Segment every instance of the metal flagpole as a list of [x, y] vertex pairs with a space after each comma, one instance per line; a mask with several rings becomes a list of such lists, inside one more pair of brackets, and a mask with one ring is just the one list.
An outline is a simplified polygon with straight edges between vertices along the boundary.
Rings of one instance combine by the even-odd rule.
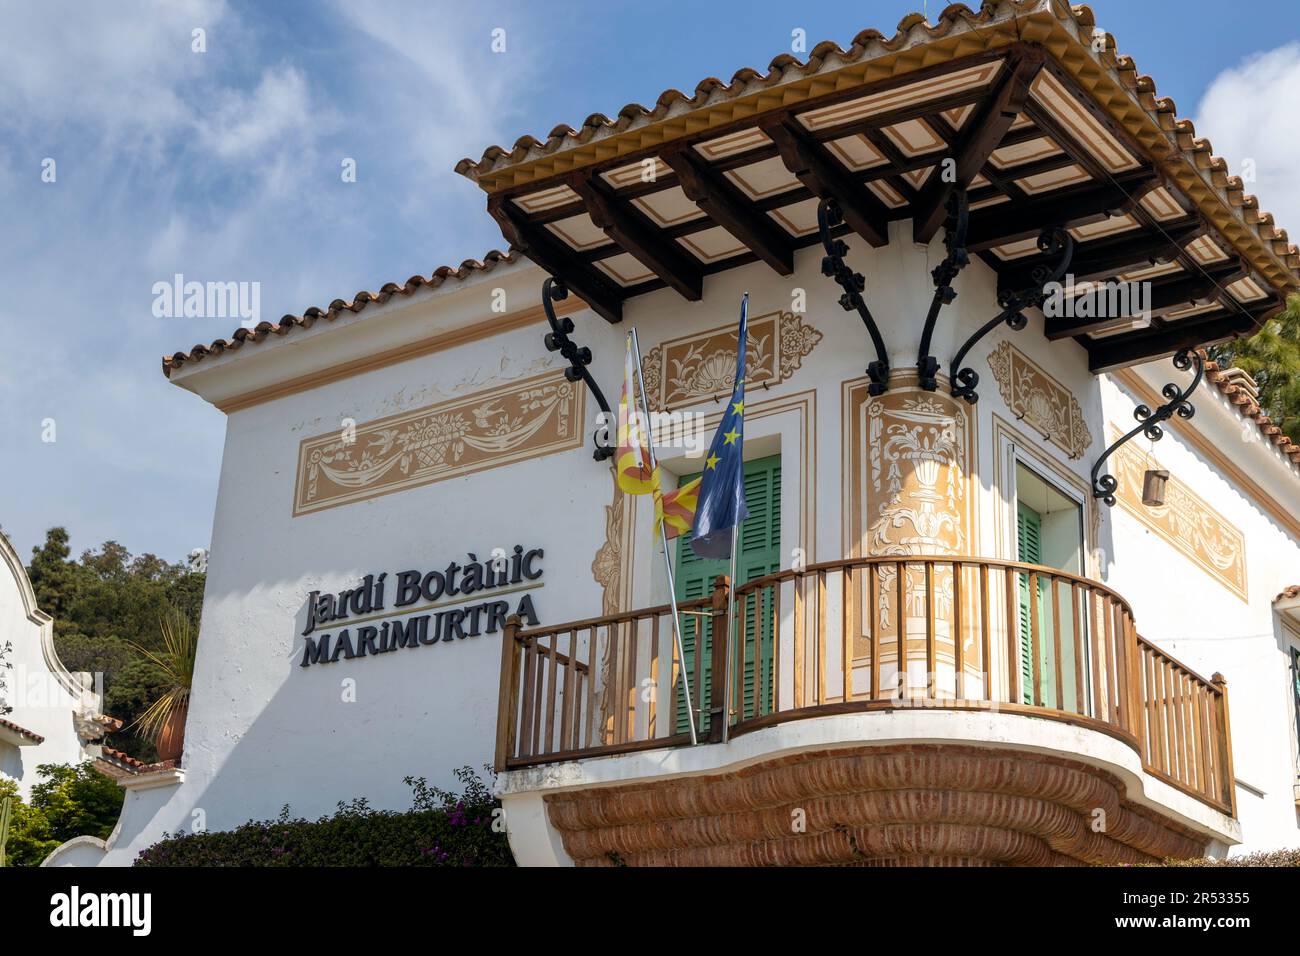
[[[730, 585], [728, 593], [728, 607], [726, 631], [727, 649], [725, 668], [725, 699], [723, 709], [723, 728], [721, 738], [722, 743], [728, 742], [729, 738], [730, 706], [732, 663], [734, 648], [735, 592], [737, 587], [737, 553], [739, 521], [733, 523], [731, 545], [730, 572]], [[743, 693], [738, 703], [743, 711]], [[757, 667], [755, 689], [757, 694]], [[755, 714], [757, 717], [757, 703]]]
[[[661, 522], [660, 534], [667, 577], [675, 640], [682, 676], [689, 722], [692, 746], [698, 744], [695, 710], [692, 703], [691, 691], [681, 631], [680, 614], [678, 610], [673, 569], [668, 547], [666, 531]], [[634, 370], [640, 394], [640, 404], [644, 422], [646, 447], [649, 455], [652, 474], [657, 465], [654, 449], [654, 442], [641, 368], [641, 359], [636, 329], [632, 328], [629, 333], [632, 341], [635, 366]], [[703, 653], [697, 640], [696, 654]], [[700, 631], [697, 624], [697, 636]]]

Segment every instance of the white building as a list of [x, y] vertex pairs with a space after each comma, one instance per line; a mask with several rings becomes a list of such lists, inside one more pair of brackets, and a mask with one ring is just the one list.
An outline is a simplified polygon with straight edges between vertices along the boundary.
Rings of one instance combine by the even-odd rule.
[[[275, 816], [283, 804], [311, 816], [353, 796], [404, 808], [408, 773], [450, 786], [454, 767], [496, 762], [514, 851], [520, 863], [1075, 863], [1146, 860], [1297, 845], [1299, 596], [1300, 451], [1261, 415], [1247, 380], [1183, 351], [1252, 332], [1299, 288], [1297, 249], [1107, 37], [1095, 43], [1090, 13], [1046, 0], [1001, 4], [833, 48], [643, 108], [461, 163], [517, 251], [416, 278], [166, 358], [169, 378], [229, 415], [183, 767], [133, 774], [120, 828], [104, 850], [53, 860], [123, 865], [166, 832]], [[627, 329], [636, 327], [651, 406], [662, 413], [659, 456], [674, 481], [701, 470], [700, 448], [674, 439], [673, 428], [698, 426], [706, 446], [734, 375], [736, 306], [746, 290], [751, 304], [744, 450], [751, 517], [744, 530], [727, 740], [722, 742], [723, 644], [693, 653], [720, 570], [673, 545], [694, 696], [703, 698], [700, 745], [690, 745], [649, 501], [616, 491], [610, 461], [592, 460], [598, 400], [542, 338], [549, 329], [539, 291], [550, 274], [574, 293], [554, 304], [605, 397], [617, 403]], [[1056, 267], [1077, 279], [1138, 282], [1145, 309], [1061, 308], [1042, 294]], [[1101, 460], [1144, 402], [1151, 412], [1186, 393], [1196, 417], [1171, 413], [1158, 443], [1141, 433]], [[861, 274], [866, 317], [823, 270]]]
[[34, 784], [38, 782], [37, 769], [42, 764], [75, 764], [100, 756], [101, 747], [94, 742], [121, 723], [99, 714], [100, 697], [89, 675], [71, 675], [58, 657], [53, 641], [52, 619], [37, 607], [35, 596], [23, 564], [7, 537], [0, 533], [0, 684], [0, 775], [16, 781], [20, 798], [28, 800]]

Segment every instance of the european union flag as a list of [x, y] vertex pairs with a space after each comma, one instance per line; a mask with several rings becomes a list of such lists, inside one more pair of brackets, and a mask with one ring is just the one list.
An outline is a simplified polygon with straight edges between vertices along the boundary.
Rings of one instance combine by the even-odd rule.
[[743, 452], [743, 431], [745, 360], [747, 337], [747, 307], [748, 293], [742, 298], [737, 346], [737, 369], [731, 399], [709, 449], [702, 475], [691, 545], [696, 555], [703, 558], [728, 558], [731, 554], [732, 529], [748, 516], [744, 485]]

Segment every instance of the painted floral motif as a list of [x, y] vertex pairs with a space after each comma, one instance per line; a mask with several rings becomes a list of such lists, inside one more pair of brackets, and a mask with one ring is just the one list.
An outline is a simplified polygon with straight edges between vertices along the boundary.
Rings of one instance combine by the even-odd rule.
[[295, 499], [295, 514], [366, 498], [575, 446], [581, 443], [582, 394], [558, 372], [548, 372], [542, 376], [358, 426], [354, 434], [335, 432], [305, 440], [301, 447]]
[[1062, 449], [1071, 460], [1082, 456], [1093, 440], [1079, 404], [1068, 390], [1016, 349], [1007, 341], [1003, 341], [987, 358], [1004, 401], [1017, 418]]
[[[662, 410], [731, 391], [736, 363], [735, 326], [728, 325], [664, 343], [646, 352], [642, 358], [642, 370], [651, 410]], [[802, 316], [781, 312], [751, 319], [746, 347], [746, 361], [750, 383], [777, 384], [790, 378], [800, 368], [802, 361], [822, 339], [822, 333], [805, 323]]]

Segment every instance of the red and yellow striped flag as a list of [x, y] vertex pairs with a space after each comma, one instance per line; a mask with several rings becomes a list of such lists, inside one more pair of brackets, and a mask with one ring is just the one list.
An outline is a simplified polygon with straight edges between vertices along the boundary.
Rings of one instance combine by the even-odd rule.
[[698, 503], [701, 476], [667, 493], [660, 493], [660, 469], [656, 468], [654, 473], [655, 531], [656, 536], [662, 530], [667, 538], [674, 538], [691, 529]]
[[637, 495], [657, 492], [659, 487], [657, 474], [652, 470], [648, 447], [642, 429], [643, 421], [635, 397], [636, 379], [630, 337], [627, 342], [625, 361], [625, 377], [618, 412], [618, 442], [616, 454], [616, 480], [619, 488], [629, 494]]

